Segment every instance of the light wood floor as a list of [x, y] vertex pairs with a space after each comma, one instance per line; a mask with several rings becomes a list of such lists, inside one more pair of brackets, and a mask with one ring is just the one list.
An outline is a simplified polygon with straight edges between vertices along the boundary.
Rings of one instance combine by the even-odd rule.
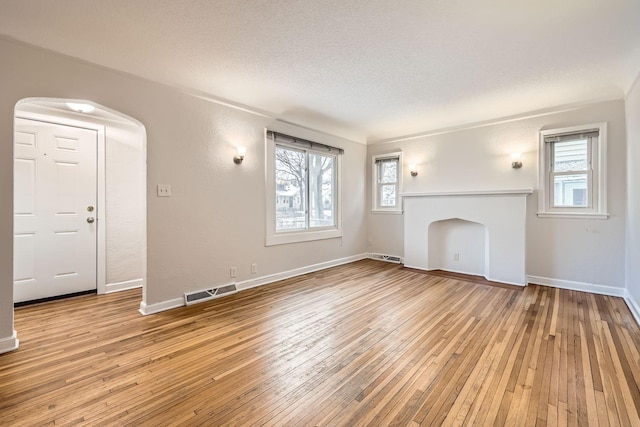
[[366, 260], [246, 291], [214, 301], [145, 317], [138, 315], [139, 290], [103, 296], [92, 295], [17, 309], [15, 323], [21, 343], [19, 351], [0, 355], [0, 425], [7, 425], [275, 425], [518, 425], [611, 425], [640, 426], [640, 332], [622, 299], [532, 285], [522, 290], [495, 287], [405, 270], [395, 265]]

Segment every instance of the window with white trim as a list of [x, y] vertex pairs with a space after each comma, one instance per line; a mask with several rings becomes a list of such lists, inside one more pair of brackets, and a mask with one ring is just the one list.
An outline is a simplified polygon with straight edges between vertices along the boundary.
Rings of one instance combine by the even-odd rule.
[[340, 168], [342, 149], [267, 130], [266, 140], [267, 148], [266, 177], [267, 211], [267, 232], [266, 241], [267, 245], [273, 245], [330, 238], [341, 237], [341, 227], [339, 190], [340, 180]]
[[373, 180], [372, 185], [372, 198], [373, 204], [372, 208], [374, 212], [401, 213], [402, 211], [400, 193], [402, 190], [402, 152], [395, 152], [373, 156], [372, 163], [372, 176]]
[[591, 217], [604, 218], [608, 216], [606, 212], [606, 123], [540, 131], [540, 163], [539, 216]]

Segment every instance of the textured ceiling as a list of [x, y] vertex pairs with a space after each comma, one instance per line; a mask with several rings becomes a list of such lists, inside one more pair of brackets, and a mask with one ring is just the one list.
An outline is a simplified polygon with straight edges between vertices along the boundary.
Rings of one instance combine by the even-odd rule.
[[91, 62], [262, 110], [282, 119], [362, 141], [391, 138], [571, 104], [623, 97], [640, 70], [640, 0], [394, 0], [0, 0], [0, 34]]

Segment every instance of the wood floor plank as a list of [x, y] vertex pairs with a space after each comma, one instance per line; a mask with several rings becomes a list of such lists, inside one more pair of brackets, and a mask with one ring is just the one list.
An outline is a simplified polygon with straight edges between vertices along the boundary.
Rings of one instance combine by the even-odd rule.
[[137, 312], [141, 296], [139, 289], [108, 295], [89, 295], [18, 308], [15, 312], [15, 326], [21, 341], [20, 350], [0, 355], [0, 425], [15, 426], [52, 425], [153, 425], [184, 426], [234, 425], [403, 426], [432, 425], [525, 425], [548, 426], [579, 425], [640, 425], [640, 330], [622, 299], [532, 285], [526, 287], [496, 286], [491, 282], [458, 274], [420, 272], [377, 261], [365, 260], [289, 279], [208, 302], [144, 317]]

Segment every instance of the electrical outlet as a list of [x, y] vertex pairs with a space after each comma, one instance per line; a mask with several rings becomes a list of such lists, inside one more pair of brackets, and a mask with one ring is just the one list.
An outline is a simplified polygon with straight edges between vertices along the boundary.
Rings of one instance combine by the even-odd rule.
[[167, 184], [158, 184], [157, 187], [157, 196], [160, 197], [170, 197], [171, 195], [171, 186]]
[[230, 267], [230, 277], [232, 278], [236, 278], [237, 276], [237, 268], [235, 267]]
[[459, 261], [460, 257], [459, 253], [457, 251], [455, 254], [454, 252], [453, 259], [455, 261]]
[[251, 274], [256, 274], [257, 272], [257, 265], [256, 263], [252, 263], [251, 266]]

